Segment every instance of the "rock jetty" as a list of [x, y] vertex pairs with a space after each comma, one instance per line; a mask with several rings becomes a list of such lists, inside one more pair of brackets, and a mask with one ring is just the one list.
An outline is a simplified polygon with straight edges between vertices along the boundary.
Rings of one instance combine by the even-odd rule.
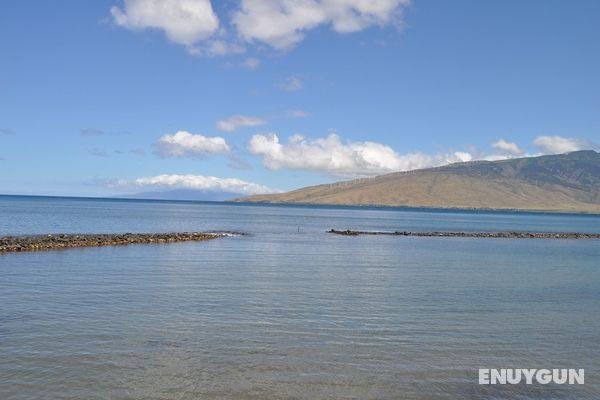
[[502, 238], [525, 239], [529, 238], [552, 239], [600, 239], [600, 233], [584, 233], [562, 232], [528, 232], [518, 231], [496, 232], [455, 232], [439, 231], [425, 232], [395, 231], [391, 232], [387, 231], [365, 231], [343, 230], [330, 229], [328, 233], [347, 236], [370, 235], [416, 236], [427, 237], [458, 237], [481, 238]]
[[57, 250], [70, 248], [87, 247], [112, 246], [135, 244], [146, 244], [167, 243], [187, 241], [201, 241], [213, 239], [221, 237], [234, 235], [234, 232], [219, 233], [185, 232], [183, 233], [134, 233], [112, 234], [55, 234], [41, 235], [0, 237], [0, 253]]

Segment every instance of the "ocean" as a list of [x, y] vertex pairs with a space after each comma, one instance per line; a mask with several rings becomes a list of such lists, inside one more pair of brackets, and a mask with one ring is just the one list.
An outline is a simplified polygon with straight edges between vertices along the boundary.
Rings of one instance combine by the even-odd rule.
[[[535, 231], [600, 232], [600, 216], [538, 213], [488, 212], [345, 207], [292, 206], [218, 203], [0, 196], [0, 236], [29, 234], [200, 231], [239, 231], [247, 234], [202, 242], [73, 249], [49, 252], [0, 254], [0, 399], [576, 399], [600, 399], [600, 240], [448, 238], [379, 236], [341, 236], [325, 233], [329, 229], [425, 231]], [[478, 385], [478, 368], [585, 368], [585, 385]]]

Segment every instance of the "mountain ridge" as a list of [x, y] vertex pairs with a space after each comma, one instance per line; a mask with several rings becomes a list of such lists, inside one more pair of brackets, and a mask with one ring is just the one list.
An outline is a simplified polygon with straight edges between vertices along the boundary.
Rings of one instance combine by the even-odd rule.
[[482, 209], [506, 209], [511, 210], [577, 212], [600, 213], [600, 154], [592, 150], [584, 150], [569, 153], [493, 161], [478, 161], [458, 163], [431, 168], [392, 173], [378, 176], [307, 187], [280, 194], [250, 196], [235, 200], [249, 202], [389, 206]]

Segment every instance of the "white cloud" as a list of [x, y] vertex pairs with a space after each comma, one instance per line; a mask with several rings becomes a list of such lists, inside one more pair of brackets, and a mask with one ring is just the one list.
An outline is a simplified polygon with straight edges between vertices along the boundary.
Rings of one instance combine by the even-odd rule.
[[[454, 152], [449, 155], [442, 156], [443, 163], [464, 162], [468, 162], [473, 160], [473, 156], [468, 152], [458, 151]], [[438, 160], [440, 160], [439, 156], [437, 156]]]
[[570, 138], [566, 138], [559, 136], [537, 136], [533, 143], [543, 154], [555, 154], [587, 149], [592, 149], [597, 146], [586, 140]]
[[188, 157], [201, 156], [211, 154], [223, 154], [231, 152], [231, 148], [222, 137], [209, 137], [198, 134], [192, 134], [186, 131], [179, 131], [174, 134], [167, 134], [160, 137], [156, 145], [157, 149], [157, 154], [161, 157]]
[[372, 26], [383, 26], [393, 23], [400, 24], [401, 10], [409, 4], [410, 0], [241, 0], [241, 8], [233, 13], [233, 23], [237, 28], [239, 34], [245, 41], [259, 41], [281, 50], [288, 49], [302, 41], [306, 32], [321, 25], [330, 25], [334, 31], [341, 33], [348, 33], [362, 30]]
[[[299, 43], [310, 30], [323, 26], [329, 26], [334, 32], [345, 33], [360, 31], [373, 26], [402, 25], [402, 11], [410, 4], [410, 0], [241, 0], [235, 4], [234, 9], [227, 13], [227, 20], [222, 24], [212, 6], [211, 0], [124, 0], [123, 6], [114, 6], [109, 9], [115, 25], [135, 31], [150, 29], [162, 30], [170, 41], [185, 46], [191, 55], [211, 55], [240, 54], [246, 51], [244, 42], [264, 43], [278, 50], [287, 50]], [[242, 64], [247, 68], [253, 69], [258, 66], [257, 59], [249, 58]]]
[[500, 139], [493, 143], [492, 142], [492, 147], [501, 155], [515, 156], [519, 156], [523, 154], [523, 152], [516, 143], [512, 142], [505, 141], [504, 139]]
[[302, 79], [296, 76], [291, 76], [287, 78], [282, 82], [277, 85], [277, 87], [290, 92], [300, 91], [304, 88], [304, 84]]
[[249, 195], [272, 193], [277, 193], [281, 191], [255, 183], [249, 182], [235, 178], [221, 178], [212, 176], [190, 175], [192, 174], [178, 175], [163, 174], [162, 175], [147, 177], [141, 177], [131, 181], [122, 180], [118, 182], [118, 186], [127, 187], [136, 187], [162, 189], [190, 189], [208, 191], [215, 191]]
[[288, 115], [293, 118], [305, 118], [311, 116], [311, 113], [301, 110], [293, 110], [289, 111]]
[[329, 134], [326, 138], [312, 139], [307, 139], [300, 135], [295, 135], [290, 137], [287, 144], [281, 144], [276, 133], [255, 135], [251, 138], [248, 148], [251, 154], [263, 156], [263, 163], [267, 168], [275, 170], [286, 169], [312, 170], [338, 176], [370, 176], [397, 171], [403, 171], [472, 160], [471, 154], [466, 152], [458, 152], [446, 154], [428, 155], [421, 153], [415, 153], [400, 155], [387, 145], [375, 142], [354, 142], [342, 143], [338, 134]]
[[213, 10], [210, 0], [125, 0], [124, 9], [114, 6], [109, 10], [115, 23], [122, 27], [133, 30], [156, 29], [162, 30], [171, 41], [186, 46], [191, 49], [195, 43], [205, 39], [216, 33], [219, 27], [219, 20]]
[[228, 132], [232, 132], [244, 127], [251, 127], [263, 125], [267, 122], [265, 119], [259, 117], [242, 115], [234, 115], [224, 119], [217, 121], [216, 126], [219, 130]]

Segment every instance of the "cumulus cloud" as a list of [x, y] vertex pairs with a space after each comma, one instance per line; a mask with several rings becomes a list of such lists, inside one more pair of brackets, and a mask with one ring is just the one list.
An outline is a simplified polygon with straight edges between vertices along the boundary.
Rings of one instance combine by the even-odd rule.
[[375, 142], [353, 142], [343, 143], [338, 135], [333, 133], [323, 138], [315, 139], [308, 139], [300, 135], [291, 136], [285, 144], [281, 143], [275, 133], [254, 135], [251, 139], [248, 148], [249, 152], [263, 157], [263, 164], [271, 170], [288, 169], [311, 170], [326, 173], [332, 175], [349, 177], [354, 176], [371, 176], [390, 172], [411, 170], [456, 162], [472, 161], [472, 155], [467, 152], [457, 152], [446, 154], [429, 155], [421, 153], [415, 153], [400, 155], [387, 145]]
[[[360, 31], [373, 26], [402, 25], [402, 12], [411, 0], [240, 0], [227, 15], [228, 19], [222, 24], [212, 6], [211, 0], [124, 0], [123, 6], [114, 6], [109, 10], [115, 25], [135, 31], [149, 29], [162, 30], [170, 41], [185, 46], [192, 55], [220, 55], [245, 52], [245, 47], [242, 43], [256, 43], [265, 44], [279, 50], [287, 50], [300, 42], [310, 30], [323, 26], [327, 26], [337, 33], [346, 33]], [[258, 66], [256, 59], [248, 59], [247, 67], [252, 69]]]
[[258, 117], [254, 116], [238, 115], [234, 115], [224, 119], [217, 121], [216, 126], [219, 130], [228, 132], [232, 132], [244, 127], [251, 127], [263, 125], [267, 122], [265, 119]]
[[346, 33], [359, 31], [372, 26], [382, 26], [394, 23], [399, 25], [402, 9], [409, 4], [409, 0], [250, 0], [241, 0], [241, 8], [233, 13], [233, 23], [236, 27], [240, 36], [245, 40], [250, 42], [255, 41], [265, 43], [279, 50], [289, 49], [301, 41], [307, 32], [322, 25], [330, 25], [333, 30], [339, 33]]
[[266, 186], [234, 178], [222, 178], [211, 176], [191, 175], [193, 174], [177, 175], [162, 174], [162, 175], [147, 177], [141, 177], [131, 181], [122, 180], [118, 182], [118, 186], [129, 187], [136, 187], [162, 189], [190, 189], [206, 191], [224, 192], [247, 195], [274, 193], [280, 192], [279, 190], [273, 189]]
[[125, 0], [123, 10], [115, 5], [109, 10], [115, 23], [121, 27], [133, 30], [155, 29], [162, 30], [171, 41], [188, 47], [192, 49], [194, 44], [215, 34], [219, 28], [219, 21], [217, 16], [214, 12], [210, 0]]
[[500, 139], [492, 143], [492, 146], [500, 155], [517, 156], [523, 155], [523, 152], [516, 143], [507, 141], [503, 139]]
[[597, 147], [596, 145], [589, 141], [580, 139], [571, 138], [567, 138], [559, 136], [537, 136], [533, 143], [543, 154], [555, 154], [587, 149], [593, 149]]
[[227, 143], [223, 137], [209, 137], [198, 134], [193, 134], [186, 131], [179, 131], [174, 134], [168, 134], [161, 136], [156, 144], [156, 152], [159, 156], [164, 158], [171, 157], [197, 157], [212, 154], [225, 154], [230, 152], [231, 148]]

